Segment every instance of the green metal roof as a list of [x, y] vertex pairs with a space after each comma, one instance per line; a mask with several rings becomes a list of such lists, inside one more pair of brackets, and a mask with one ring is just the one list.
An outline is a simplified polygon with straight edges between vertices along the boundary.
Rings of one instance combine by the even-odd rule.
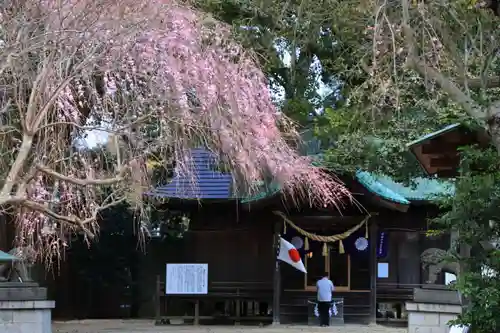
[[1, 251], [0, 252], [0, 262], [9, 262], [19, 260], [18, 258], [5, 252]]
[[407, 144], [407, 147], [410, 147], [414, 145], [419, 144], [425, 141], [436, 137], [443, 134], [451, 131], [463, 125], [459, 123], [455, 123], [447, 126], [437, 131], [430, 133], [419, 138]]
[[[358, 171], [355, 177], [367, 190], [380, 197], [386, 200], [405, 205], [409, 205], [413, 201], [431, 201], [435, 200], [437, 196], [444, 195], [452, 195], [455, 190], [453, 183], [430, 178], [418, 177], [412, 180], [412, 186], [407, 186], [401, 183], [394, 181], [390, 176], [372, 173], [365, 171]], [[276, 184], [271, 184], [252, 196], [241, 198], [241, 203], [249, 203], [274, 196], [281, 192], [281, 188]]]
[[281, 188], [278, 184], [272, 183], [268, 185], [265, 185], [262, 181], [262, 184], [260, 184], [261, 189], [262, 190], [250, 196], [242, 197], [240, 200], [241, 203], [249, 203], [257, 201], [263, 199], [271, 197], [280, 193], [281, 192]]
[[[452, 195], [455, 190], [453, 182], [429, 178], [419, 177], [415, 178], [411, 181], [413, 185], [409, 186], [395, 181], [389, 176], [359, 170], [355, 175], [356, 179], [369, 191], [378, 196], [386, 200], [405, 205], [409, 205], [413, 201], [434, 201], [438, 196], [445, 195]], [[262, 185], [263, 190], [249, 197], [241, 198], [241, 203], [250, 203], [277, 195], [281, 192], [280, 186], [276, 184], [272, 184], [267, 186]]]
[[359, 171], [355, 174], [358, 181], [370, 191], [388, 200], [403, 204], [408, 204], [412, 201], [431, 201], [435, 200], [437, 196], [444, 195], [450, 195], [454, 194], [455, 190], [454, 184], [449, 181], [444, 181], [430, 178], [418, 177], [412, 180], [413, 186], [407, 186], [401, 183], [394, 181], [390, 176], [376, 174], [363, 171]]
[[[429, 178], [419, 177], [410, 180], [414, 186], [407, 186], [401, 183], [395, 181], [390, 177], [386, 175], [368, 172], [363, 170], [358, 170], [355, 175], [356, 180], [370, 192], [387, 200], [400, 204], [408, 205], [413, 201], [431, 201], [440, 195], [454, 194], [454, 186], [452, 182], [448, 182], [441, 180]], [[313, 165], [320, 167], [323, 163], [323, 154], [312, 155]], [[453, 127], [449, 126], [448, 130], [454, 128], [457, 124]], [[443, 129], [443, 132], [447, 130]]]
[[404, 204], [408, 205], [411, 203], [405, 197], [394, 191], [382, 183], [378, 181], [377, 177], [374, 177], [371, 173], [364, 171], [357, 171], [356, 176], [357, 180], [368, 190], [373, 193], [387, 200], [395, 202], [400, 204]]

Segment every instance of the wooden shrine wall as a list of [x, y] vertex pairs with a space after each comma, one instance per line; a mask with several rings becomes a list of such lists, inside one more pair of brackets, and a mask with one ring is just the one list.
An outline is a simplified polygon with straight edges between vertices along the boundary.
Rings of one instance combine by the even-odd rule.
[[[134, 283], [139, 294], [135, 300], [139, 318], [153, 318], [155, 313], [156, 281], [158, 275], [165, 280], [166, 263], [209, 263], [209, 287], [211, 282], [267, 282], [272, 285], [274, 268], [273, 231], [273, 220], [269, 219], [270, 213], [265, 216], [237, 213], [231, 205], [210, 211], [202, 210], [194, 215], [187, 232], [181, 238], [151, 239], [138, 259], [138, 271]], [[120, 311], [120, 306], [110, 305], [108, 312], [99, 311], [88, 304], [97, 304], [97, 300], [87, 301], [88, 290], [74, 287], [76, 274], [73, 266], [78, 266], [78, 262], [68, 257], [61, 265], [54, 274], [47, 275], [41, 285], [48, 286], [52, 299], [56, 300], [56, 308], [53, 314], [55, 318], [65, 319], [104, 318], [128, 317], [130, 312], [126, 307], [131, 307], [130, 300], [120, 300], [125, 308]], [[116, 298], [110, 287], [100, 298]]]
[[185, 252], [183, 257], [185, 262], [192, 263], [207, 263], [209, 268], [209, 282], [272, 282], [272, 277], [274, 265], [273, 235], [271, 225], [268, 229], [266, 226], [254, 227], [238, 228], [226, 230], [200, 231], [195, 230], [188, 233], [185, 237]]
[[385, 257], [377, 258], [378, 263], [387, 263], [389, 266], [389, 276], [386, 278], [377, 277], [377, 286], [381, 287], [400, 288], [404, 288], [415, 287], [424, 283], [426, 273], [422, 268], [421, 255], [426, 249], [433, 248], [448, 250], [450, 245], [450, 240], [449, 235], [444, 235], [432, 238], [426, 235], [428, 219], [436, 214], [436, 211], [427, 207], [421, 207], [414, 209], [400, 219], [395, 219], [389, 221], [383, 217], [379, 218], [379, 231], [386, 233], [387, 245]]
[[184, 234], [183, 239], [176, 240], [179, 248], [173, 253], [163, 253], [160, 248], [155, 249], [155, 255], [158, 265], [162, 267], [161, 276], [165, 275], [164, 268], [166, 263], [208, 263], [209, 286], [211, 282], [267, 282], [272, 283], [275, 256], [273, 246], [273, 221], [268, 215], [246, 214], [238, 214], [230, 209], [222, 209], [193, 215], [188, 231]]

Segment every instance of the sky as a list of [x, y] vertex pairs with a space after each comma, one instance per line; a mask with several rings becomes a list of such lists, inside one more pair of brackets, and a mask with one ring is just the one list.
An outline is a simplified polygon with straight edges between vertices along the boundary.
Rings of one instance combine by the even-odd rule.
[[87, 137], [80, 141], [84, 141], [81, 143], [91, 148], [92, 148], [98, 145], [99, 144], [105, 144], [107, 141], [109, 134], [106, 132], [98, 130], [93, 130], [91, 131], [87, 131], [86, 136]]
[[[315, 76], [315, 79], [318, 84], [318, 93], [321, 97], [325, 97], [333, 91], [323, 83], [321, 79], [321, 63], [316, 57], [310, 68], [311, 70], [311, 74]], [[291, 61], [291, 56], [288, 51], [283, 52], [283, 57], [281, 57], [282, 62], [288, 67], [290, 67]], [[283, 89], [279, 96], [275, 97], [279, 99], [284, 99], [284, 89]], [[278, 44], [276, 44], [276, 48], [280, 48]], [[296, 51], [299, 52], [299, 50]]]

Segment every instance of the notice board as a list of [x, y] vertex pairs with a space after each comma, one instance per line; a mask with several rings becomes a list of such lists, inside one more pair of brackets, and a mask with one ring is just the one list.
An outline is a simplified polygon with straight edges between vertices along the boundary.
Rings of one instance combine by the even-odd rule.
[[167, 295], [185, 295], [208, 294], [208, 264], [189, 264], [185, 263], [183, 264], [166, 264], [166, 285], [165, 291]]

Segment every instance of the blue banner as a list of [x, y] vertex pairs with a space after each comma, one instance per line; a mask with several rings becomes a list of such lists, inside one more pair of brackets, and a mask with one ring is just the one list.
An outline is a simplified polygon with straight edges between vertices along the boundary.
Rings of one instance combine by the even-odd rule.
[[379, 232], [377, 242], [377, 258], [383, 258], [387, 256], [388, 248], [388, 233], [383, 231]]

